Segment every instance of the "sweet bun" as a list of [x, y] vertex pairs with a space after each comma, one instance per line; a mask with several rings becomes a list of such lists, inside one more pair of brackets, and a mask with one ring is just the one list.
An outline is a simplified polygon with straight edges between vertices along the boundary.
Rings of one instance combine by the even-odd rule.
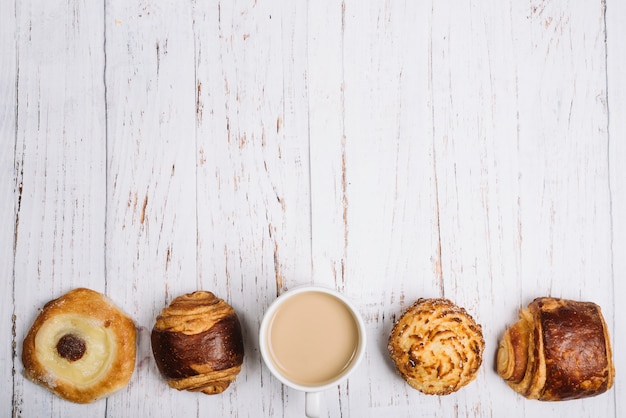
[[77, 288], [46, 304], [38, 315], [23, 342], [22, 360], [26, 377], [43, 386], [62, 398], [77, 403], [88, 403], [109, 395], [127, 385], [134, 371], [136, 352], [136, 330], [133, 321], [116, 307], [107, 297], [93, 290], [82, 288]]
[[546, 297], [541, 297], [532, 301], [526, 309], [521, 309], [518, 322], [507, 329], [500, 342], [497, 355], [497, 372], [507, 383], [514, 390], [527, 398], [548, 401], [557, 401], [589, 397], [603, 393], [613, 386], [615, 372], [607, 324], [602, 315], [600, 307], [594, 303]]
[[244, 347], [240, 323], [234, 309], [222, 299], [207, 291], [197, 291], [175, 298], [158, 316], [151, 335], [152, 350], [158, 369], [166, 379], [169, 386], [178, 390], [185, 390], [212, 395], [221, 393], [232, 383], [240, 372], [244, 356]]
[[465, 310], [446, 299], [423, 299], [418, 300], [406, 310], [395, 324], [388, 339], [388, 350], [398, 372], [411, 387], [429, 395], [445, 395], [456, 391], [474, 380], [481, 364], [484, 347], [484, 341], [481, 328]]

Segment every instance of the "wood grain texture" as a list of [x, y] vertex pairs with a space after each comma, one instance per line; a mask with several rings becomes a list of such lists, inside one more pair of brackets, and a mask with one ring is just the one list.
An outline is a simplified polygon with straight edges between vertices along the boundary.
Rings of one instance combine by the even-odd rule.
[[258, 329], [264, 311], [277, 295], [297, 284], [307, 283], [310, 276], [310, 213], [307, 124], [306, 113], [300, 112], [306, 106], [305, 81], [305, 53], [297, 49], [305, 30], [303, 10], [295, 4], [237, 2], [195, 6], [194, 13], [197, 107], [196, 111], [197, 165], [197, 234], [198, 286], [215, 292], [232, 304], [242, 321], [245, 345], [244, 366], [236, 384], [231, 387], [227, 397], [203, 399], [199, 406], [200, 414], [255, 416], [295, 416], [303, 409], [301, 396], [286, 394], [280, 383], [263, 366], [258, 347]]
[[[605, 310], [605, 315], [609, 315], [612, 328], [614, 358], [616, 371], [626, 370], [626, 356], [619, 355], [626, 347], [626, 327], [622, 320], [626, 315], [626, 304], [622, 303], [620, 296], [626, 294], [626, 257], [622, 256], [626, 253], [626, 219], [621, 214], [626, 213], [626, 176], [623, 171], [624, 163], [626, 159], [626, 119], [620, 116], [626, 112], [626, 84], [622, 76], [626, 71], [626, 29], [620, 22], [620, 16], [626, 16], [626, 4], [616, 1], [607, 1], [605, 13], [607, 56], [607, 94], [608, 120], [607, 126], [608, 144], [607, 151], [610, 193], [611, 231], [611, 259], [612, 295], [611, 302], [614, 310]], [[612, 396], [615, 403], [616, 417], [626, 412], [626, 401], [622, 395], [625, 385], [623, 379], [617, 378]]]
[[106, 202], [104, 153], [105, 141], [104, 129], [105, 115], [102, 75], [104, 60], [101, 6], [52, 1], [44, 4], [21, 2], [15, 4], [15, 31], [16, 59], [9, 65], [16, 65], [15, 83], [16, 129], [13, 145], [15, 187], [12, 201], [15, 205], [14, 220], [13, 298], [15, 319], [15, 333], [13, 339], [16, 349], [14, 360], [13, 413], [18, 416], [46, 416], [58, 411], [59, 415], [103, 416], [106, 405], [102, 403], [86, 411], [75, 405], [60, 400], [38, 386], [24, 380], [20, 361], [22, 341], [40, 306], [74, 287], [83, 286], [104, 292], [104, 207]]
[[[106, 17], [107, 157], [107, 234], [106, 238], [107, 290], [136, 321], [138, 328], [137, 366], [131, 384], [122, 394], [107, 401], [107, 412], [113, 416], [121, 416], [134, 409], [139, 416], [173, 415], [196, 416], [196, 402], [176, 402], [177, 393], [164, 384], [152, 358], [150, 333], [159, 312], [176, 296], [196, 289], [196, 230], [195, 137], [194, 133], [195, 111], [194, 57], [191, 3], [164, 2], [151, 4], [140, 1], [107, 3]], [[146, 394], [150, 394], [155, 400], [146, 403]]]
[[[355, 302], [365, 319], [369, 338], [365, 360], [350, 379], [323, 395], [326, 417], [431, 416], [489, 416], [618, 417], [625, 415], [622, 347], [626, 345], [619, 295], [624, 294], [626, 226], [620, 215], [626, 210], [624, 122], [620, 116], [626, 109], [624, 6], [614, 0], [571, 4], [567, 1], [399, 2], [327, 1], [301, 2], [239, 0], [227, 2], [112, 0], [94, 3], [27, 0], [0, 4], [0, 276], [10, 278], [1, 283], [0, 332], [7, 344], [0, 351], [0, 398], [0, 415], [77, 417], [302, 416], [305, 397], [272, 377], [260, 358], [257, 333], [263, 312], [276, 296], [297, 285], [313, 283], [338, 289]], [[22, 377], [21, 342], [38, 309], [47, 301], [78, 285], [105, 292], [137, 322], [137, 367], [128, 388], [93, 405], [74, 405], [57, 398]], [[502, 332], [534, 297], [548, 295], [596, 302], [601, 306], [613, 335], [617, 373], [615, 388], [600, 397], [560, 403], [531, 402], [515, 394], [494, 372], [495, 349]], [[198, 289], [209, 290], [233, 305], [242, 324], [246, 354], [241, 374], [223, 395], [210, 396], [170, 390], [152, 360], [149, 334], [157, 314], [176, 296]], [[413, 390], [396, 374], [386, 352], [387, 337], [395, 320], [416, 298], [443, 296], [464, 307], [482, 325], [486, 343], [484, 362], [476, 381], [450, 396], [430, 397]]]
[[0, 393], [0, 403], [3, 407], [1, 413], [8, 416], [13, 410], [15, 371], [17, 358], [17, 349], [15, 345], [14, 312], [15, 307], [13, 290], [14, 282], [14, 248], [16, 225], [16, 209], [19, 186], [16, 182], [14, 157], [15, 148], [17, 104], [16, 100], [17, 60], [17, 44], [15, 40], [16, 23], [15, 4], [13, 3], [2, 7], [0, 15], [0, 72], [0, 105], [0, 278], [0, 294], [3, 298], [0, 307], [0, 337], [4, 343], [0, 349], [0, 385], [3, 389]]

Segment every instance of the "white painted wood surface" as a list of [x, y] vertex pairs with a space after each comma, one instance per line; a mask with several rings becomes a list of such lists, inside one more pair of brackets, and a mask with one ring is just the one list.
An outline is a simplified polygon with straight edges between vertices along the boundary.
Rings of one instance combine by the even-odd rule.
[[[369, 331], [367, 357], [354, 376], [323, 396], [328, 417], [451, 416], [488, 417], [626, 417], [624, 304], [626, 265], [626, 118], [626, 49], [626, 6], [620, 1], [345, 2], [233, 1], [229, 2], [0, 0], [0, 278], [0, 336], [0, 416], [39, 417], [294, 417], [303, 415], [303, 395], [284, 387], [270, 375], [259, 357], [257, 332], [263, 311], [280, 292], [300, 284], [315, 283], [340, 289], [362, 310]], [[139, 331], [137, 367], [128, 388], [92, 405], [71, 405], [24, 379], [20, 357], [23, 338], [42, 304], [79, 285], [105, 292], [135, 319]], [[615, 388], [596, 398], [558, 403], [528, 401], [513, 393], [493, 371], [498, 337], [531, 299], [544, 294], [599, 302], [611, 328], [617, 372]], [[214, 397], [170, 390], [159, 375], [151, 356], [149, 334], [156, 315], [174, 296], [198, 289], [212, 290], [235, 307], [243, 324], [246, 352], [242, 373], [226, 393]], [[394, 372], [386, 354], [386, 339], [395, 318], [416, 298], [444, 296], [465, 307], [483, 326], [486, 342], [484, 361], [476, 382], [446, 397], [425, 396], [409, 388]]]

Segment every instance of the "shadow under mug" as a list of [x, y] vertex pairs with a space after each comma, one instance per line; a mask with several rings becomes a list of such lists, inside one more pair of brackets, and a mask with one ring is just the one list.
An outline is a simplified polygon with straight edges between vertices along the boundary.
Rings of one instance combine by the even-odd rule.
[[260, 350], [263, 360], [270, 371], [277, 379], [287, 386], [305, 393], [305, 410], [307, 417], [319, 417], [321, 409], [321, 392], [336, 385], [345, 379], [358, 366], [365, 352], [366, 340], [365, 326], [362, 317], [350, 301], [337, 291], [318, 286], [301, 286], [288, 291], [279, 296], [269, 307], [263, 316], [259, 333]]

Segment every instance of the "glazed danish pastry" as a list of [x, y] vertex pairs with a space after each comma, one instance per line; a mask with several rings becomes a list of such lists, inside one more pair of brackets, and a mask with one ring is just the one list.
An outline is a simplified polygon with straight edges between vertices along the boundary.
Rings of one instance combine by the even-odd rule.
[[209, 395], [221, 393], [233, 382], [241, 369], [244, 356], [243, 338], [239, 321], [234, 309], [222, 299], [207, 291], [198, 291], [175, 298], [158, 316], [151, 335], [152, 350], [158, 369], [167, 380], [169, 386], [178, 390], [185, 390], [204, 393]]
[[599, 306], [593, 303], [543, 297], [536, 299], [528, 305], [527, 309], [520, 310], [520, 318], [518, 322], [506, 330], [500, 342], [497, 354], [497, 371], [510, 387], [527, 398], [548, 401], [556, 401], [588, 397], [600, 394], [612, 387], [615, 373], [608, 329]]
[[89, 289], [77, 288], [54, 300], [46, 303], [24, 339], [22, 357], [26, 377], [43, 386], [64, 399], [78, 403], [88, 403], [109, 395], [127, 385], [132, 375], [135, 364], [136, 349], [135, 345], [136, 331], [133, 321], [116, 307], [106, 296]]
[[398, 372], [410, 386], [426, 394], [445, 395], [458, 390], [475, 379], [478, 370], [482, 362], [482, 355], [484, 348], [484, 341], [481, 328], [465, 310], [446, 299], [419, 299], [403, 314], [393, 327], [388, 342], [388, 350]]

